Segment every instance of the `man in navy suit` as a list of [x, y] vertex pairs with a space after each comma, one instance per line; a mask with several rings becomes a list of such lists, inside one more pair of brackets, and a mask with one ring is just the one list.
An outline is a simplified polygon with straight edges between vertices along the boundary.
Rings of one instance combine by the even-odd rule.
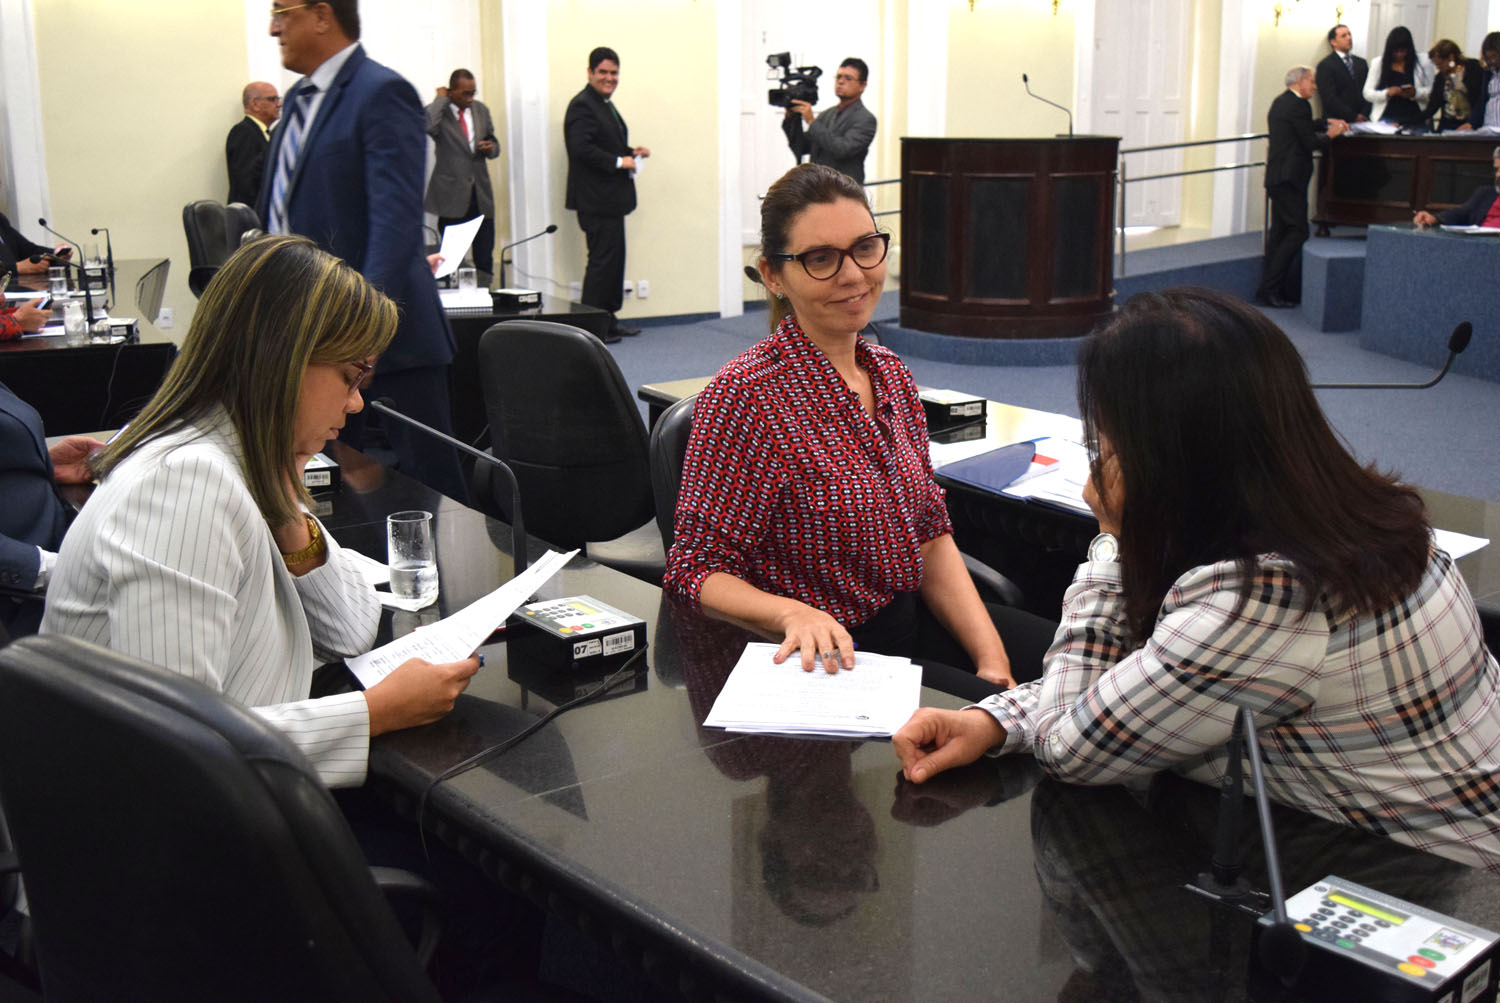
[[1367, 121], [1372, 105], [1362, 97], [1369, 69], [1366, 60], [1352, 54], [1352, 34], [1347, 26], [1340, 24], [1329, 30], [1327, 38], [1332, 51], [1317, 66], [1315, 76], [1316, 91], [1321, 98], [1325, 118], [1342, 120], [1351, 123]]
[[1415, 214], [1413, 220], [1417, 225], [1430, 226], [1439, 224], [1448, 225], [1479, 225], [1500, 228], [1500, 205], [1496, 202], [1500, 193], [1500, 145], [1493, 150], [1494, 184], [1478, 187], [1464, 204], [1434, 214], [1424, 209]]
[[[85, 483], [93, 478], [84, 461], [104, 444], [82, 436], [68, 436], [49, 449], [38, 413], [0, 382], [0, 585], [15, 593], [44, 589], [64, 534], [72, 518], [72, 512], [55, 491], [54, 484]], [[34, 632], [40, 617], [42, 603], [0, 599], [0, 622], [12, 636]]]
[[643, 146], [630, 146], [627, 126], [611, 100], [619, 81], [619, 56], [609, 47], [597, 47], [589, 54], [588, 83], [571, 101], [565, 114], [564, 131], [568, 162], [565, 207], [576, 212], [587, 242], [588, 258], [581, 294], [582, 302], [611, 312], [611, 327], [603, 340], [614, 343], [622, 335], [640, 334], [639, 329], [621, 326], [615, 314], [622, 305], [625, 262], [625, 216], [636, 208], [635, 176], [638, 158], [648, 157], [651, 151]]
[[[369, 398], [391, 397], [398, 409], [446, 432], [451, 425], [447, 377], [455, 345], [423, 250], [422, 205], [426, 142], [424, 110], [412, 85], [388, 68], [368, 58], [357, 42], [360, 32], [357, 0], [329, 0], [307, 3], [273, 0], [270, 33], [279, 40], [284, 67], [305, 75], [285, 94], [281, 124], [271, 138], [259, 208], [270, 233], [300, 233], [347, 261], [398, 304], [402, 314], [394, 340], [379, 361]], [[386, 433], [402, 470], [451, 497], [466, 501], [467, 491], [455, 452], [396, 422], [387, 422]], [[341, 437], [356, 447], [363, 445], [363, 423], [351, 415]]]

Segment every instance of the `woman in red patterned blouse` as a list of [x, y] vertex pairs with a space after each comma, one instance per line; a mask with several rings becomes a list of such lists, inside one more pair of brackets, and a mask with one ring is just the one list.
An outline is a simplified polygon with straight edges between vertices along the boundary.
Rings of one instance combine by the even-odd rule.
[[727, 365], [697, 398], [664, 587], [734, 621], [783, 639], [777, 662], [800, 650], [803, 669], [853, 667], [855, 643], [885, 653], [921, 656], [924, 617], [929, 610], [985, 681], [1014, 686], [1009, 656], [953, 542], [943, 493], [932, 478], [924, 417], [912, 377], [893, 352], [860, 339], [883, 290], [888, 234], [878, 232], [861, 185], [829, 167], [801, 164], [774, 184], [763, 199], [760, 274], [771, 297], [771, 336]]
[[35, 300], [21, 301], [17, 306], [0, 309], [0, 341], [17, 340], [25, 333], [40, 330], [49, 316], [48, 312], [37, 308]]

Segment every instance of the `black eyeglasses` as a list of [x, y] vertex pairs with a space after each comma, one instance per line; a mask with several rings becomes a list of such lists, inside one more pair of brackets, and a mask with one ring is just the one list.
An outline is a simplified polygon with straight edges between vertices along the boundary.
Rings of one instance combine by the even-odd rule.
[[842, 249], [826, 246], [816, 247], [796, 254], [786, 253], [767, 253], [766, 257], [774, 260], [799, 262], [810, 277], [820, 280], [831, 279], [839, 273], [846, 257], [852, 258], [857, 266], [866, 270], [873, 269], [887, 257], [890, 233], [873, 233], [861, 238], [848, 248]]

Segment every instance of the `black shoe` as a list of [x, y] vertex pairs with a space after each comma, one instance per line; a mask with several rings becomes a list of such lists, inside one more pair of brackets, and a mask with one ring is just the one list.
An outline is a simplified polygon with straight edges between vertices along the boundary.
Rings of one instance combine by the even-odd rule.
[[637, 328], [628, 327], [621, 325], [616, 325], [613, 330], [615, 334], [631, 337], [641, 334], [641, 329]]
[[616, 329], [607, 329], [600, 337], [601, 341], [606, 344], [611, 344], [621, 342], [621, 336]]

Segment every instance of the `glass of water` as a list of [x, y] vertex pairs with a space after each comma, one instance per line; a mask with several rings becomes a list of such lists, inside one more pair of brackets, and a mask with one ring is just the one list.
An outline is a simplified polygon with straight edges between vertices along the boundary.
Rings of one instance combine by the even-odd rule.
[[49, 292], [55, 295], [65, 295], [68, 291], [68, 274], [66, 269], [60, 266], [55, 266], [48, 269], [49, 283]]
[[397, 597], [431, 602], [438, 594], [439, 584], [432, 530], [433, 514], [422, 510], [411, 510], [393, 513], [387, 518], [388, 540], [388, 555], [391, 591]]
[[462, 291], [474, 291], [477, 287], [477, 276], [476, 269], [472, 267], [461, 267], [456, 271], [458, 289]]

